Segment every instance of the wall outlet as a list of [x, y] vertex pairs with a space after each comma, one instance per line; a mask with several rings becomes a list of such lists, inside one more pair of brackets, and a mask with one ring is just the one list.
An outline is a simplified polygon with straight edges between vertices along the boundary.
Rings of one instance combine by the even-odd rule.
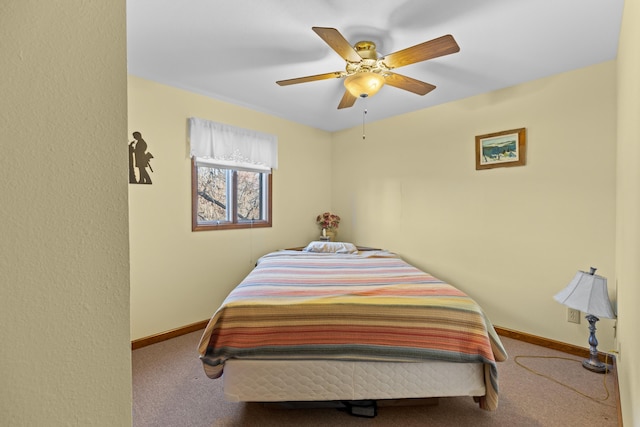
[[575, 309], [569, 308], [568, 307], [567, 316], [567, 321], [573, 323], [580, 324], [580, 311]]

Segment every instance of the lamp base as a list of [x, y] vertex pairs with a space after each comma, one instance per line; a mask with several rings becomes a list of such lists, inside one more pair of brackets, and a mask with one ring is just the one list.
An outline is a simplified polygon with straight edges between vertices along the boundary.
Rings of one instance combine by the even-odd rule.
[[583, 359], [582, 365], [584, 368], [597, 373], [605, 373], [612, 370], [612, 366], [607, 364], [603, 363], [596, 359]]
[[584, 368], [594, 372], [601, 373], [606, 373], [607, 371], [611, 371], [611, 365], [605, 364], [601, 362], [598, 358], [598, 353], [597, 348], [598, 342], [595, 333], [596, 329], [595, 325], [599, 318], [591, 314], [588, 314], [586, 317], [589, 323], [589, 329], [590, 333], [588, 341], [590, 345], [590, 358], [583, 360], [582, 364]]

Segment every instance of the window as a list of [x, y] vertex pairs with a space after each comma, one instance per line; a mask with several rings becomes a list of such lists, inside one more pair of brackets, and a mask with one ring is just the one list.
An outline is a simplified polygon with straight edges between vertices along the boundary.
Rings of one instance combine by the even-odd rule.
[[271, 215], [272, 169], [277, 169], [277, 140], [275, 136], [197, 118], [189, 118], [192, 165], [192, 231], [261, 227], [270, 227], [272, 223]]
[[258, 170], [240, 170], [227, 167], [222, 167], [212, 162], [196, 158], [192, 162], [192, 189], [193, 215], [192, 230], [197, 231], [219, 229], [262, 227], [271, 227], [271, 174]]

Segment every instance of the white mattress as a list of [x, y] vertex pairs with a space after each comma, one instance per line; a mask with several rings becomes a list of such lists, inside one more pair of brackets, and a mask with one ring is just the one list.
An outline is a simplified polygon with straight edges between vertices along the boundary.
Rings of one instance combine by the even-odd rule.
[[310, 360], [292, 361], [231, 359], [226, 361], [223, 376], [224, 398], [229, 401], [273, 402], [384, 399], [417, 398], [459, 396], [485, 396], [483, 363], [461, 363], [438, 361], [432, 361], [415, 363], [326, 361]]

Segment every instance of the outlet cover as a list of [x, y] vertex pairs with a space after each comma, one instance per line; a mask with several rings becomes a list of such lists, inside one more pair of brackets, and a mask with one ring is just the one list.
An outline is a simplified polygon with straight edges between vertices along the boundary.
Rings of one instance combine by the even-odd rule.
[[580, 311], [575, 309], [569, 308], [568, 307], [567, 316], [567, 321], [573, 323], [580, 324]]

